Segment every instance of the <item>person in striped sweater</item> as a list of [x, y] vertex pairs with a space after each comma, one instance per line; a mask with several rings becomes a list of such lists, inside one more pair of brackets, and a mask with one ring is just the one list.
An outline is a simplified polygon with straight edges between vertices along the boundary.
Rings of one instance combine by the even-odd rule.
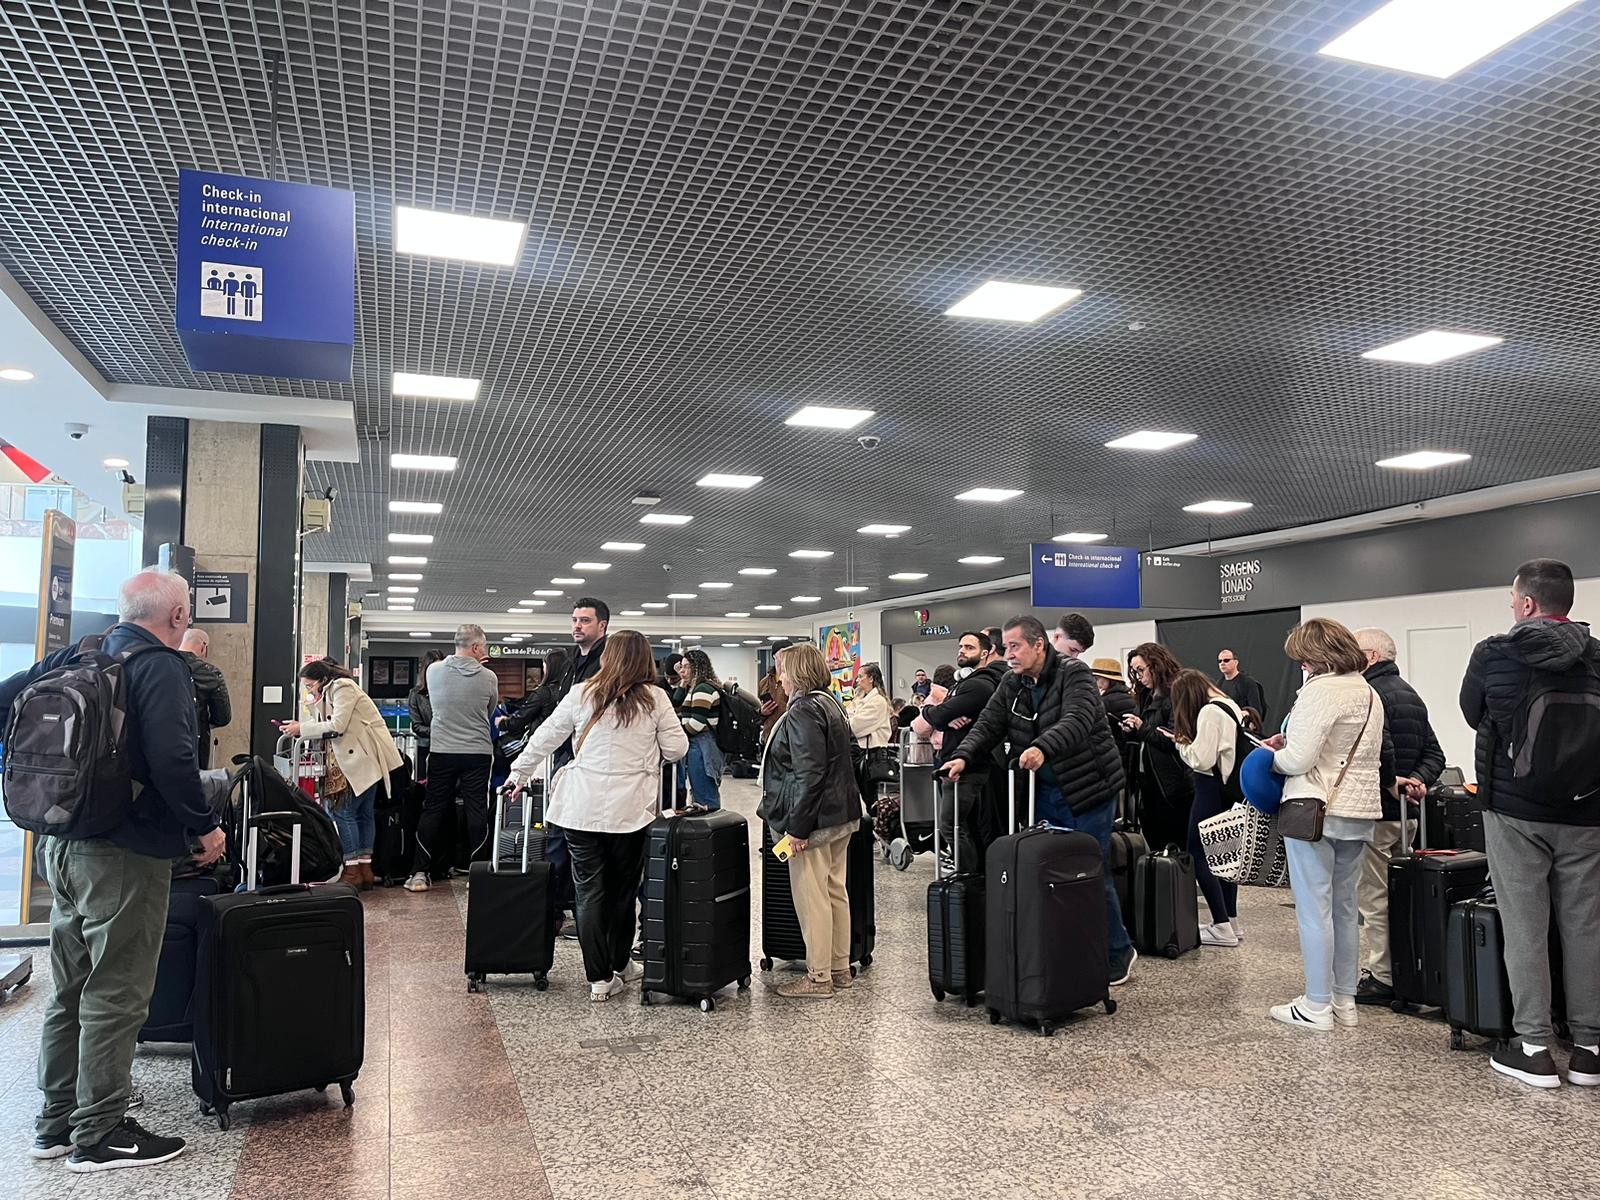
[[721, 712], [721, 688], [708, 655], [700, 648], [686, 651], [677, 668], [683, 691], [678, 706], [678, 715], [690, 742], [685, 764], [694, 803], [709, 809], [721, 809], [720, 783], [725, 767], [724, 755], [717, 742], [716, 730]]

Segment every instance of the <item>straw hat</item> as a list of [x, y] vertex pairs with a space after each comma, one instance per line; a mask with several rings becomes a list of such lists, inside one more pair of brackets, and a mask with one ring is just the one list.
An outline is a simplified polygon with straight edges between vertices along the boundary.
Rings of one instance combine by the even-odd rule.
[[1092, 674], [1097, 677], [1125, 683], [1120, 663], [1116, 659], [1102, 658], [1093, 660], [1091, 667]]

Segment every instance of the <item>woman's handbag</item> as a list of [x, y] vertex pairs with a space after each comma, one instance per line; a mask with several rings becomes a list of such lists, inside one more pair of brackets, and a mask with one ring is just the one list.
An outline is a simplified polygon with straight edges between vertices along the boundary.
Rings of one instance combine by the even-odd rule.
[[1244, 886], [1279, 887], [1287, 881], [1287, 862], [1282, 837], [1277, 828], [1276, 819], [1248, 805], [1238, 805], [1220, 814], [1203, 820], [1198, 825], [1203, 850], [1212, 872], [1218, 879]]
[[1337, 799], [1340, 789], [1370, 721], [1372, 711], [1374, 694], [1369, 687], [1369, 698], [1366, 715], [1355, 740], [1346, 755], [1337, 777], [1326, 799], [1314, 797], [1294, 797], [1283, 801], [1277, 815], [1278, 831], [1282, 837], [1314, 843], [1322, 839], [1327, 806]]
[[879, 784], [893, 781], [897, 777], [896, 764], [889, 748], [885, 747], [866, 748], [863, 768], [866, 779]]

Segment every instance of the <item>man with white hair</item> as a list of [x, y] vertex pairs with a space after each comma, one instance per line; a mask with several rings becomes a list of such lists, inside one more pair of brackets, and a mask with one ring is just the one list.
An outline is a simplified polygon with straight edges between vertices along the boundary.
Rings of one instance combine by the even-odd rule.
[[211, 734], [214, 729], [227, 726], [231, 721], [231, 702], [225, 678], [221, 670], [207, 660], [210, 644], [209, 633], [198, 627], [191, 627], [183, 636], [181, 652], [191, 671], [196, 712], [199, 767], [205, 769], [210, 766]]
[[[203, 866], [222, 856], [226, 839], [202, 791], [197, 763], [192, 678], [178, 650], [190, 620], [189, 586], [181, 575], [148, 568], [124, 582], [119, 599], [120, 622], [105, 635], [99, 650], [123, 662], [122, 700], [126, 707], [126, 769], [137, 795], [122, 821], [95, 837], [47, 837], [44, 854], [53, 897], [50, 938], [53, 987], [41, 1033], [38, 1082], [45, 1099], [30, 1154], [42, 1160], [69, 1155], [68, 1170], [81, 1173], [151, 1165], [175, 1158], [185, 1147], [183, 1139], [151, 1134], [126, 1115], [131, 1093], [131, 1067], [139, 1030], [147, 1017], [166, 921], [173, 859], [190, 853]], [[0, 714], [6, 717], [28, 683], [73, 661], [80, 649], [71, 646], [0, 684]]]
[[[1383, 703], [1385, 741], [1392, 741], [1397, 782], [1408, 797], [1421, 798], [1445, 766], [1443, 752], [1431, 727], [1425, 702], [1400, 675], [1395, 660], [1398, 650], [1391, 636], [1379, 628], [1362, 628], [1353, 635], [1367, 658], [1366, 678]], [[1388, 863], [1395, 854], [1402, 853], [1399, 801], [1384, 792], [1382, 819], [1375, 823], [1373, 837], [1365, 848], [1358, 888], [1359, 911], [1366, 938], [1363, 968], [1356, 999], [1360, 1004], [1389, 1005], [1394, 998], [1389, 940]]]
[[415, 893], [429, 890], [431, 873], [442, 871], [450, 865], [433, 852], [440, 846], [441, 828], [459, 796], [465, 805], [470, 860], [484, 856], [489, 839], [488, 798], [493, 762], [491, 715], [500, 698], [497, 676], [485, 665], [489, 657], [486, 632], [477, 624], [463, 624], [456, 630], [454, 654], [427, 667], [426, 678], [432, 713], [428, 775], [424, 805], [417, 832], [418, 858], [404, 888]]

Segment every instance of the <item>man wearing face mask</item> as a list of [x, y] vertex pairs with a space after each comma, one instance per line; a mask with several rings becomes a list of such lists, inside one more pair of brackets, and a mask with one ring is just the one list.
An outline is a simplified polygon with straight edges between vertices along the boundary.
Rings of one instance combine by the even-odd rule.
[[[943, 735], [935, 762], [941, 766], [955, 754], [975, 718], [983, 711], [1008, 669], [1002, 656], [995, 651], [986, 634], [968, 631], [960, 636], [956, 666], [970, 672], [956, 683], [942, 702], [925, 706], [911, 726], [921, 736]], [[1004, 764], [991, 758], [987, 777], [973, 777], [962, 791], [960, 864], [968, 871], [982, 870], [984, 852], [1000, 828], [1005, 795]], [[941, 833], [951, 846], [954, 820], [953, 804], [949, 803], [951, 783], [941, 778], [936, 782], [940, 790], [939, 812]]]

